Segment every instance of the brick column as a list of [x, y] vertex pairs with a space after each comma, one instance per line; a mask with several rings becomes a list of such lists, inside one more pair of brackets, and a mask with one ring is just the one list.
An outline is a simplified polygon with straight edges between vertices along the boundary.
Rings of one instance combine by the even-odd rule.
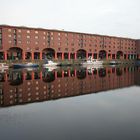
[[88, 59], [88, 53], [86, 53], [86, 59]]
[[42, 60], [42, 52], [40, 52], [40, 60]]
[[62, 70], [62, 79], [64, 76], [64, 70]]
[[7, 73], [5, 73], [4, 78], [5, 81], [8, 81], [8, 77]]
[[74, 54], [74, 58], [76, 61], [77, 57], [77, 53]]
[[70, 69], [68, 69], [68, 77], [71, 77]]
[[55, 53], [55, 60], [57, 60], [57, 53]]
[[55, 79], [57, 79], [57, 71], [55, 71]]
[[34, 72], [32, 72], [32, 80], [34, 80]]
[[62, 60], [64, 60], [64, 53], [62, 53]]
[[77, 76], [77, 72], [75, 68], [74, 73], [75, 78]]
[[97, 59], [99, 59], [99, 55], [100, 54], [96, 53], [97, 55]]
[[68, 53], [68, 60], [70, 60], [70, 53]]
[[27, 73], [23, 72], [23, 82], [26, 78], [26, 74]]
[[34, 60], [34, 52], [31, 52], [31, 59]]
[[25, 60], [25, 52], [22, 52], [22, 59]]
[[4, 60], [7, 60], [7, 51], [5, 51], [4, 54]]
[[113, 55], [115, 56], [114, 59], [116, 59], [116, 54]]
[[88, 69], [86, 69], [86, 78], [88, 75]]
[[106, 60], [108, 60], [108, 53], [106, 53]]
[[42, 70], [40, 73], [40, 78], [42, 81]]
[[92, 53], [92, 59], [94, 59], [94, 53]]

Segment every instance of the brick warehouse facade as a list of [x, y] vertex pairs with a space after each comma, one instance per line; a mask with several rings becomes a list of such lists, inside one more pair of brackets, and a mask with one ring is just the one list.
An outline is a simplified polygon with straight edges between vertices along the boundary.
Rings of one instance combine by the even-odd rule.
[[64, 31], [60, 30], [52, 30], [37, 28], [20, 27], [14, 26], [0, 25], [0, 60], [26, 60], [31, 59], [29, 60], [39, 59], [41, 60], [45, 58], [53, 59], [58, 60], [63, 60], [68, 59], [66, 60], [77, 59], [86, 59], [90, 56], [95, 59], [102, 59], [109, 60], [116, 59], [129, 60], [133, 60], [140, 59], [140, 40], [119, 37], [99, 35], [93, 34], [81, 33]]

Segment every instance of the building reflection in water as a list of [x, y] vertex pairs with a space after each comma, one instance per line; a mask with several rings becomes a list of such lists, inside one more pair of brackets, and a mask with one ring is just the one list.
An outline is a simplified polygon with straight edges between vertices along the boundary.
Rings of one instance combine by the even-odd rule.
[[103, 91], [113, 89], [121, 88], [136, 85], [140, 85], [140, 77], [138, 76], [140, 71], [140, 67], [110, 67], [95, 69], [91, 68], [91, 69], [84, 68], [78, 67], [80, 68], [65, 68], [63, 69], [61, 68], [54, 70], [43, 69], [40, 71], [36, 69], [34, 70], [12, 70], [1, 73], [0, 74], [0, 105], [1, 107], [6, 106], [10, 106], [20, 104], [35, 102], [55, 99], [67, 97], [76, 96], [93, 93], [98, 93], [96, 92]]

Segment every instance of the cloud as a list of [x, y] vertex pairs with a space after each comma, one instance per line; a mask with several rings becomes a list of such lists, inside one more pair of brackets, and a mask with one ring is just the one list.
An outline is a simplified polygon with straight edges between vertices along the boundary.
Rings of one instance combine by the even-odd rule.
[[23, 25], [28, 26], [58, 29], [63, 28], [61, 29], [76, 31], [94, 33], [105, 34], [110, 35], [130, 37], [135, 38], [139, 38], [140, 33], [139, 28], [140, 21], [140, 17], [138, 13], [140, 13], [140, 7], [139, 9], [140, 1], [138, 0], [105, 0], [107, 1], [101, 0], [82, 0], [84, 1], [78, 0], [23, 0], [25, 1], [17, 0], [11, 0], [13, 1], [5, 0], [0, 0], [1, 5], [0, 12], [0, 18], [1, 24]]

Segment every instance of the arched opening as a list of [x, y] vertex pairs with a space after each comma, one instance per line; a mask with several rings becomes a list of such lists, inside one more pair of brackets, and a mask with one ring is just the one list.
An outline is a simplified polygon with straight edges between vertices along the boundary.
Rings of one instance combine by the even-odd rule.
[[104, 68], [100, 68], [102, 69], [99, 69], [98, 73], [99, 71], [99, 77], [105, 77], [106, 75], [106, 69]]
[[86, 77], [86, 69], [80, 69], [78, 70], [77, 70], [76, 74], [78, 79], [85, 79]]
[[123, 74], [122, 69], [118, 68], [116, 68], [116, 74], [117, 76], [121, 76]]
[[45, 58], [50, 59], [54, 59], [55, 57], [55, 50], [51, 48], [47, 48], [43, 50], [42, 53], [42, 58], [45, 59]]
[[31, 80], [32, 79], [32, 75], [31, 72], [27, 72], [26, 75], [26, 80]]
[[86, 51], [82, 49], [81, 49], [77, 51], [77, 58], [80, 59], [85, 59], [86, 57]]
[[64, 59], [68, 59], [68, 53], [64, 53]]
[[40, 52], [34, 52], [34, 59], [40, 59]]
[[0, 60], [4, 60], [4, 52], [0, 52]]
[[99, 50], [99, 58], [102, 59], [106, 59], [107, 54], [105, 50], [101, 50], [100, 52]]
[[26, 58], [24, 59], [31, 59], [31, 52], [26, 52], [25, 56], [26, 54]]
[[10, 85], [17, 86], [17, 85], [21, 85], [23, 82], [23, 80], [22, 76], [23, 78], [22, 72], [18, 71], [13, 71], [15, 72], [11, 72], [9, 75], [9, 79]]
[[121, 51], [117, 51], [117, 56], [116, 54], [117, 59], [119, 59], [123, 58], [123, 52]]
[[0, 82], [4, 82], [5, 81], [4, 78], [4, 73], [0, 73]]
[[48, 72], [49, 71], [44, 71], [43, 74], [43, 81], [47, 83], [53, 82], [55, 79], [55, 72], [54, 71]]
[[21, 60], [22, 58], [22, 52], [23, 50], [21, 48], [13, 47], [9, 49], [7, 55], [8, 60]]

